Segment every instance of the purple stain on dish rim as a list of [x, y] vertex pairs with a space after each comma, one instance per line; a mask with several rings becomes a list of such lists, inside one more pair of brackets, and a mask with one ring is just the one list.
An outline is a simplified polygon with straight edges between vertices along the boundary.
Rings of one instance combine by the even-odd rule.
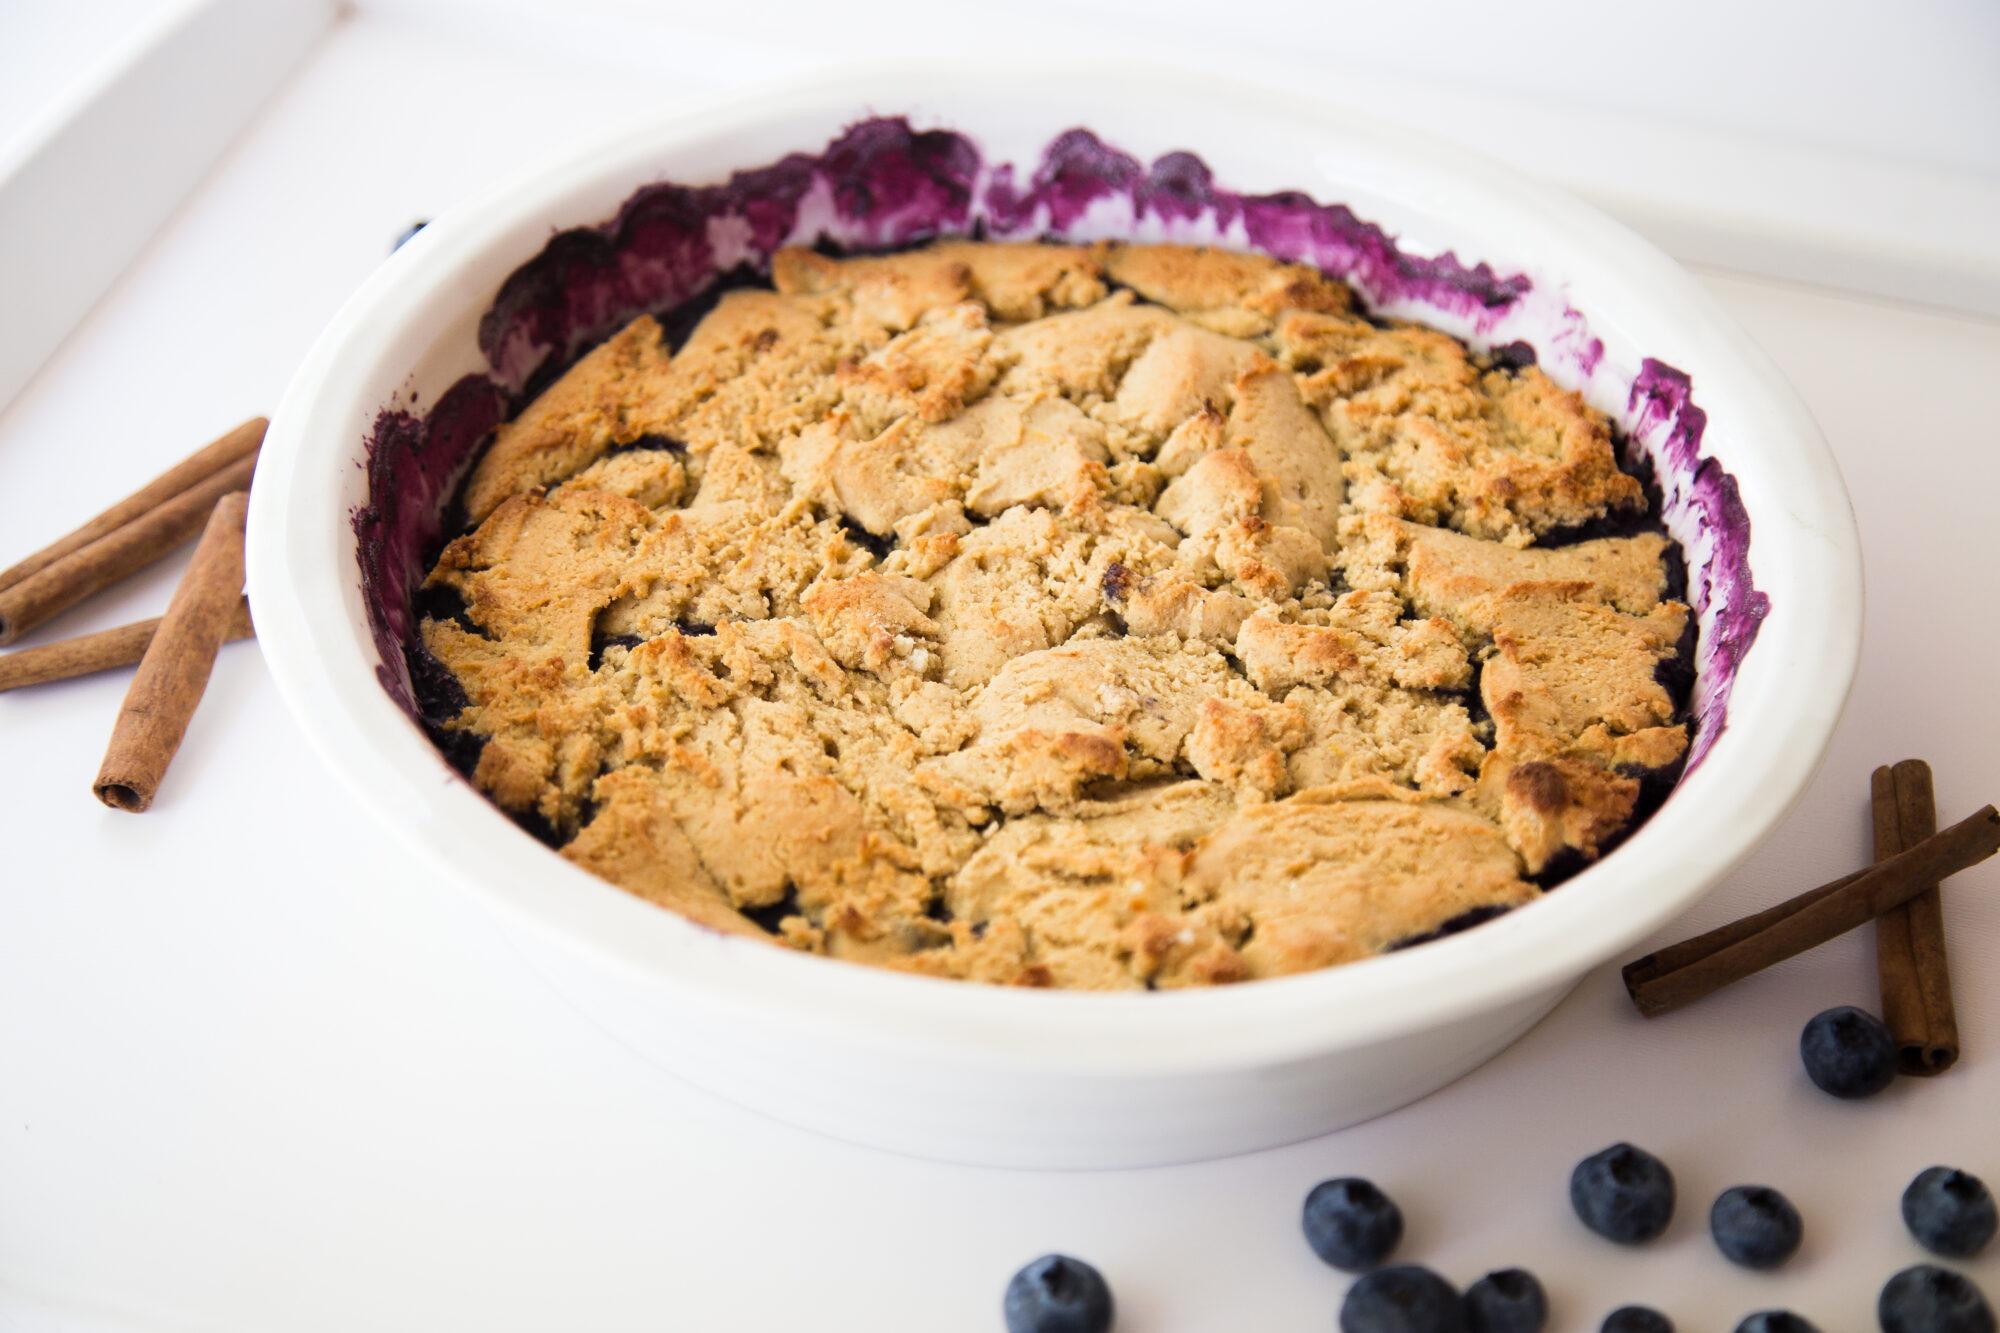
[[380, 661], [377, 678], [406, 711], [416, 712], [403, 650], [417, 635], [411, 600], [427, 572], [421, 557], [441, 542], [446, 513], [478, 444], [508, 415], [508, 398], [489, 377], [471, 373], [453, 384], [422, 419], [405, 409], [386, 409], [377, 416], [367, 455], [369, 503], [353, 516], [366, 603]]
[[[385, 688], [406, 711], [417, 714], [403, 651], [416, 632], [409, 603], [442, 536], [446, 509], [478, 445], [526, 396], [627, 320], [688, 302], [742, 264], [762, 271], [781, 246], [827, 240], [851, 249], [885, 248], [943, 235], [982, 234], [995, 239], [1152, 239], [1218, 244], [1312, 265], [1354, 286], [1372, 307], [1431, 322], [1483, 344], [1524, 342], [1542, 364], [1588, 381], [1599, 373], [1605, 350], [1580, 313], [1520, 275], [1444, 254], [1413, 255], [1379, 226], [1298, 192], [1252, 195], [1228, 191], [1194, 153], [1170, 152], [1146, 164], [1079, 127], [1055, 137], [1025, 180], [1013, 163], [987, 163], [970, 137], [948, 130], [917, 131], [903, 118], [883, 117], [853, 124], [817, 154], [797, 153], [713, 185], [653, 184], [636, 191], [610, 220], [561, 232], [505, 280], [477, 330], [488, 371], [459, 379], [424, 417], [393, 407], [379, 414], [368, 447], [369, 503], [354, 515], [364, 591]], [[1663, 491], [1662, 521], [1689, 555], [1689, 597], [1701, 625], [1690, 772], [1721, 734], [1734, 677], [1770, 606], [1750, 578], [1750, 523], [1733, 477], [1699, 451], [1706, 423], [1687, 374], [1649, 358], [1632, 381], [1620, 420], [1632, 447], [1651, 457]]]
[[1633, 381], [1628, 398], [1626, 426], [1633, 441], [1653, 455], [1662, 487], [1664, 517], [1687, 553], [1690, 598], [1704, 621], [1698, 649], [1698, 674], [1692, 706], [1697, 725], [1688, 761], [1692, 768], [1723, 730], [1729, 688], [1770, 607], [1769, 597], [1753, 585], [1748, 560], [1750, 522], [1734, 477], [1699, 451], [1707, 425], [1707, 414], [1693, 402], [1691, 377], [1675, 368], [1648, 357]]

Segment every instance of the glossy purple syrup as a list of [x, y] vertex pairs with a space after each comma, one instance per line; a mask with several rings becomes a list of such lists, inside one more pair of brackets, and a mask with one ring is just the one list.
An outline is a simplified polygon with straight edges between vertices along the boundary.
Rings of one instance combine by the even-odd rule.
[[[852, 125], [817, 154], [798, 153], [708, 186], [663, 182], [640, 189], [608, 221], [560, 232], [504, 282], [477, 330], [488, 371], [460, 379], [423, 418], [394, 406], [381, 411], [368, 443], [369, 502], [354, 515], [364, 593], [386, 689], [412, 716], [425, 720], [411, 671], [424, 669], [411, 600], [447, 532], [453, 496], [478, 445], [527, 398], [627, 320], [647, 311], [672, 324], [677, 309], [766, 269], [783, 245], [825, 243], [856, 250], [891, 248], [943, 235], [1080, 240], [1170, 229], [1176, 237], [1213, 239], [1315, 266], [1353, 285], [1371, 305], [1426, 310], [1484, 333], [1495, 328], [1535, 290], [1529, 278], [1443, 255], [1407, 253], [1380, 227], [1296, 191], [1245, 195], [1220, 186], [1203, 160], [1188, 152], [1170, 152], [1147, 164], [1081, 128], [1058, 135], [1026, 173], [1011, 163], [988, 163], [972, 139], [948, 130], [917, 131], [902, 118], [875, 118]], [[1688, 594], [1702, 624], [1690, 770], [1722, 732], [1734, 677], [1771, 605], [1751, 581], [1749, 520], [1733, 477], [1699, 451], [1706, 420], [1685, 373], [1648, 359], [1633, 381], [1623, 417], [1629, 470], [1656, 474], [1663, 502], [1655, 511], [1701, 564], [1690, 572]], [[1545, 334], [1499, 350], [1504, 365], [1565, 365], [1588, 377], [1605, 354], [1580, 312], [1564, 307]]]

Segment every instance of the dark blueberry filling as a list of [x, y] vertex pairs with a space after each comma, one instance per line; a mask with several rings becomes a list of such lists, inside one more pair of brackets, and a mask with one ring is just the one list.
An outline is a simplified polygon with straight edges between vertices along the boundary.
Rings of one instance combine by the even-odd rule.
[[1659, 531], [1655, 507], [1610, 510], [1594, 519], [1549, 530], [1536, 538], [1535, 546], [1555, 548], [1608, 538], [1628, 538]]
[[744, 907], [739, 909], [743, 916], [770, 934], [779, 934], [782, 922], [789, 918], [802, 915], [796, 886], [788, 884], [782, 897], [774, 903], [760, 907]]
[[662, 435], [654, 434], [644, 434], [631, 441], [613, 445], [606, 453], [611, 455], [635, 452], [659, 451], [685, 453], [685, 445], [681, 442]]
[[1101, 579], [1101, 591], [1107, 605], [1103, 615], [1115, 632], [1122, 636], [1129, 633], [1129, 628], [1122, 612], [1122, 607], [1132, 588], [1137, 581], [1131, 570], [1120, 562], [1112, 562], [1107, 567]]
[[1548, 892], [1589, 867], [1594, 861], [1574, 848], [1564, 846], [1552, 854], [1538, 873], [1528, 877], [1544, 892]]
[[[1666, 599], [1689, 603], [1688, 564], [1686, 553], [1679, 543], [1670, 539], [1662, 555], [1665, 568], [1665, 583], [1662, 594]], [[1694, 617], [1690, 615], [1690, 624], [1694, 625]], [[1688, 654], [1692, 661], [1692, 644]]]
[[487, 739], [476, 732], [449, 728], [445, 725], [460, 715], [470, 701], [457, 677], [431, 654], [418, 639], [407, 646], [407, 658], [419, 721], [427, 735], [454, 770], [469, 778], [478, 763]]
[[852, 519], [843, 515], [839, 520], [839, 525], [847, 539], [858, 547], [868, 551], [879, 560], [887, 557], [896, 547], [895, 537], [874, 534]]
[[[919, 235], [913, 235], [892, 243], [877, 245], [855, 245], [843, 244], [823, 234], [814, 241], [810, 248], [820, 256], [836, 260], [854, 258], [883, 257], [906, 253], [923, 247], [940, 238], [935, 232]], [[769, 287], [769, 279], [759, 276], [756, 280], [758, 285]], [[980, 227], [981, 235], [966, 237], [966, 239], [983, 239], [983, 222]]]
[[615, 646], [634, 648], [645, 642], [643, 637], [635, 635], [608, 635], [593, 632], [588, 665], [593, 672], [601, 666], [604, 653], [608, 649]]
[[530, 835], [550, 848], [559, 849], [568, 841], [567, 837], [537, 809], [505, 810], [515, 823]]
[[[1685, 772], [1686, 759], [1684, 755], [1671, 764], [1658, 768], [1627, 766], [1619, 770], [1621, 775], [1639, 780], [1639, 788], [1632, 813], [1622, 828], [1601, 843], [1595, 857], [1587, 857], [1572, 848], [1563, 848], [1553, 855], [1540, 872], [1530, 877], [1545, 893], [1609, 855], [1638, 830], [1667, 800]], [[1676, 718], [1686, 712], [1686, 698], [1677, 695]]]
[[[421, 726], [456, 771], [469, 777], [477, 765], [487, 738], [474, 732], [447, 727], [471, 702], [458, 678], [426, 648], [420, 636], [413, 636], [405, 652]], [[450, 623], [481, 638], [491, 638], [472, 618], [460, 590], [446, 584], [426, 584], [412, 598], [412, 611], [419, 617]]]
[[1484, 662], [1475, 658], [1472, 664], [1472, 675], [1469, 684], [1459, 697], [1466, 709], [1471, 727], [1482, 739], [1490, 744], [1492, 737], [1492, 717], [1484, 701], [1481, 680]]
[[[593, 628], [588, 665], [591, 670], [597, 670], [602, 664], [604, 653], [611, 647], [635, 648], [646, 642], [645, 636], [629, 634], [609, 634], [598, 628]], [[685, 637], [700, 637], [711, 636], [716, 633], [716, 626], [710, 623], [682, 619], [673, 622], [674, 629]]]
[[1102, 590], [1106, 599], [1114, 603], [1122, 603], [1128, 595], [1135, 580], [1131, 570], [1122, 563], [1112, 562], [1107, 567], [1101, 579]]
[[412, 609], [419, 618], [452, 623], [465, 632], [482, 638], [491, 639], [491, 635], [470, 616], [469, 608], [458, 588], [444, 583], [426, 583], [412, 598]]
[[1489, 904], [1475, 907], [1450, 918], [1431, 931], [1405, 938], [1390, 945], [1387, 951], [1398, 951], [1442, 939], [1494, 919], [1507, 913], [1510, 909], [1505, 906]]
[[[1652, 458], [1636, 447], [1624, 433], [1614, 427], [1612, 433], [1613, 454], [1620, 471], [1639, 482], [1645, 504], [1628, 509], [1610, 510], [1594, 519], [1549, 530], [1535, 539], [1535, 546], [1554, 547], [1610, 537], [1630, 537], [1662, 530], [1659, 516], [1664, 510], [1665, 499]], [[1681, 553], [1677, 545], [1671, 545], [1666, 557], [1671, 565], [1680, 559]]]
[[662, 328], [662, 340], [670, 352], [677, 353], [682, 349], [698, 324], [714, 309], [728, 292], [751, 287], [769, 287], [768, 279], [748, 264], [740, 264], [715, 278], [703, 292], [687, 301], [655, 314]]
[[1685, 771], [1686, 760], [1684, 756], [1670, 765], [1651, 769], [1629, 766], [1624, 772], [1626, 776], [1635, 777], [1640, 781], [1640, 790], [1633, 814], [1625, 832], [1620, 834], [1606, 849], [1619, 843], [1655, 812], [1671, 794]]
[[[517, 393], [510, 397], [506, 418], [511, 421], [574, 365], [575, 361], [598, 344], [594, 342], [579, 350], [575, 357], [559, 358], [552, 356], [542, 363], [528, 378]], [[482, 444], [480, 453], [485, 452]]]
[[1491, 363], [1494, 367], [1511, 373], [1537, 365], [1537, 354], [1533, 346], [1520, 340], [1492, 348], [1488, 355]]
[[[1689, 707], [1696, 675], [1695, 656], [1698, 628], [1693, 617], [1689, 615], [1672, 657], [1657, 664], [1654, 672], [1655, 678], [1674, 702], [1673, 722], [1692, 723]], [[1669, 569], [1677, 568], [1676, 562], [1669, 562]]]
[[[1593, 858], [1569, 848], [1561, 849], [1532, 880], [1546, 892], [1612, 853], [1656, 812], [1675, 789], [1686, 770], [1687, 753], [1673, 763], [1653, 770], [1630, 765], [1620, 770], [1623, 776], [1638, 779], [1640, 787], [1631, 816], [1620, 830], [1602, 843]], [[1664, 501], [1651, 460], [1615, 433], [1615, 451], [1621, 470], [1638, 480], [1646, 497], [1645, 509], [1614, 514], [1544, 535], [1536, 546], [1559, 546], [1606, 537], [1629, 537], [1662, 530], [1658, 520]], [[1655, 666], [1655, 677], [1672, 701], [1671, 722], [1695, 728], [1692, 707], [1697, 668], [1698, 624], [1690, 613], [1672, 656]], [[1687, 562], [1683, 547], [1670, 539], [1662, 553], [1665, 600], [1685, 601], [1687, 593]], [[1483, 704], [1475, 715], [1475, 721], [1485, 719]]]

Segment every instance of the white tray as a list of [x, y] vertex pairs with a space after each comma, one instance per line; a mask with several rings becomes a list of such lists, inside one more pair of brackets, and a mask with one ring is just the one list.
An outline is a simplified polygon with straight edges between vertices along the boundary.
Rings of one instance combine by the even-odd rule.
[[20, 106], [23, 90], [9, 96], [10, 125], [0, 121], [0, 293], [5, 293], [6, 315], [0, 322], [0, 407], [6, 404], [118, 276], [334, 20], [336, 0], [130, 0], [93, 15], [85, 5], [14, 0], [0, 45], [0, 81], [37, 95], [33, 109]]

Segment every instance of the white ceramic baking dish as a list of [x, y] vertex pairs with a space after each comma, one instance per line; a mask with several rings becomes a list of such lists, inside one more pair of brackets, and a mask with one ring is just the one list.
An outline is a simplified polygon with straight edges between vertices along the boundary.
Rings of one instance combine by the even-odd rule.
[[[502, 914], [525, 955], [570, 1000], [644, 1056], [739, 1104], [840, 1137], [923, 1155], [994, 1164], [1101, 1168], [1218, 1155], [1304, 1138], [1406, 1104], [1491, 1057], [1549, 1010], [1581, 978], [1699, 899], [1784, 815], [1822, 756], [1858, 661], [1862, 589], [1856, 530], [1838, 472], [1807, 412], [1770, 363], [1685, 271], [1587, 207], [1452, 151], [1312, 103], [1204, 79], [1098, 70], [876, 72], [688, 108], [541, 169], [439, 218], [376, 273], [330, 324], [277, 411], [254, 484], [248, 573], [263, 654], [315, 749], [409, 850], [409, 876], [458, 884]], [[657, 196], [707, 247], [677, 251], [678, 275], [625, 256], [630, 290], [658, 295], [779, 237], [881, 242], [981, 216], [991, 232], [1201, 239], [1313, 259], [1349, 278], [1374, 304], [1488, 344], [1527, 340], [1551, 374], [1612, 414], [1660, 469], [1669, 527], [1690, 552], [1690, 595], [1701, 615], [1698, 758], [1659, 812], [1612, 855], [1528, 907], [1441, 941], [1329, 971], [1204, 991], [1105, 995], [1003, 989], [881, 972], [713, 934], [598, 881], [519, 830], [450, 769], [398, 700], [408, 689], [393, 642], [400, 576], [381, 570], [365, 590], [354, 514], [382, 509], [366, 462], [385, 410], [413, 429], [449, 386], [480, 373], [515, 388], [548, 345], [551, 299], [576, 329], [626, 315], [544, 282], [541, 324], [488, 320], [489, 364], [477, 331], [505, 281], [560, 230], [600, 223], [649, 182], [711, 185], [795, 153], [811, 155], [729, 190]], [[434, 514], [450, 480], [442, 444], [426, 460], [405, 441], [402, 515]], [[961, 137], [880, 139], [822, 154], [852, 122], [886, 114]], [[910, 143], [945, 149], [912, 168]]]

